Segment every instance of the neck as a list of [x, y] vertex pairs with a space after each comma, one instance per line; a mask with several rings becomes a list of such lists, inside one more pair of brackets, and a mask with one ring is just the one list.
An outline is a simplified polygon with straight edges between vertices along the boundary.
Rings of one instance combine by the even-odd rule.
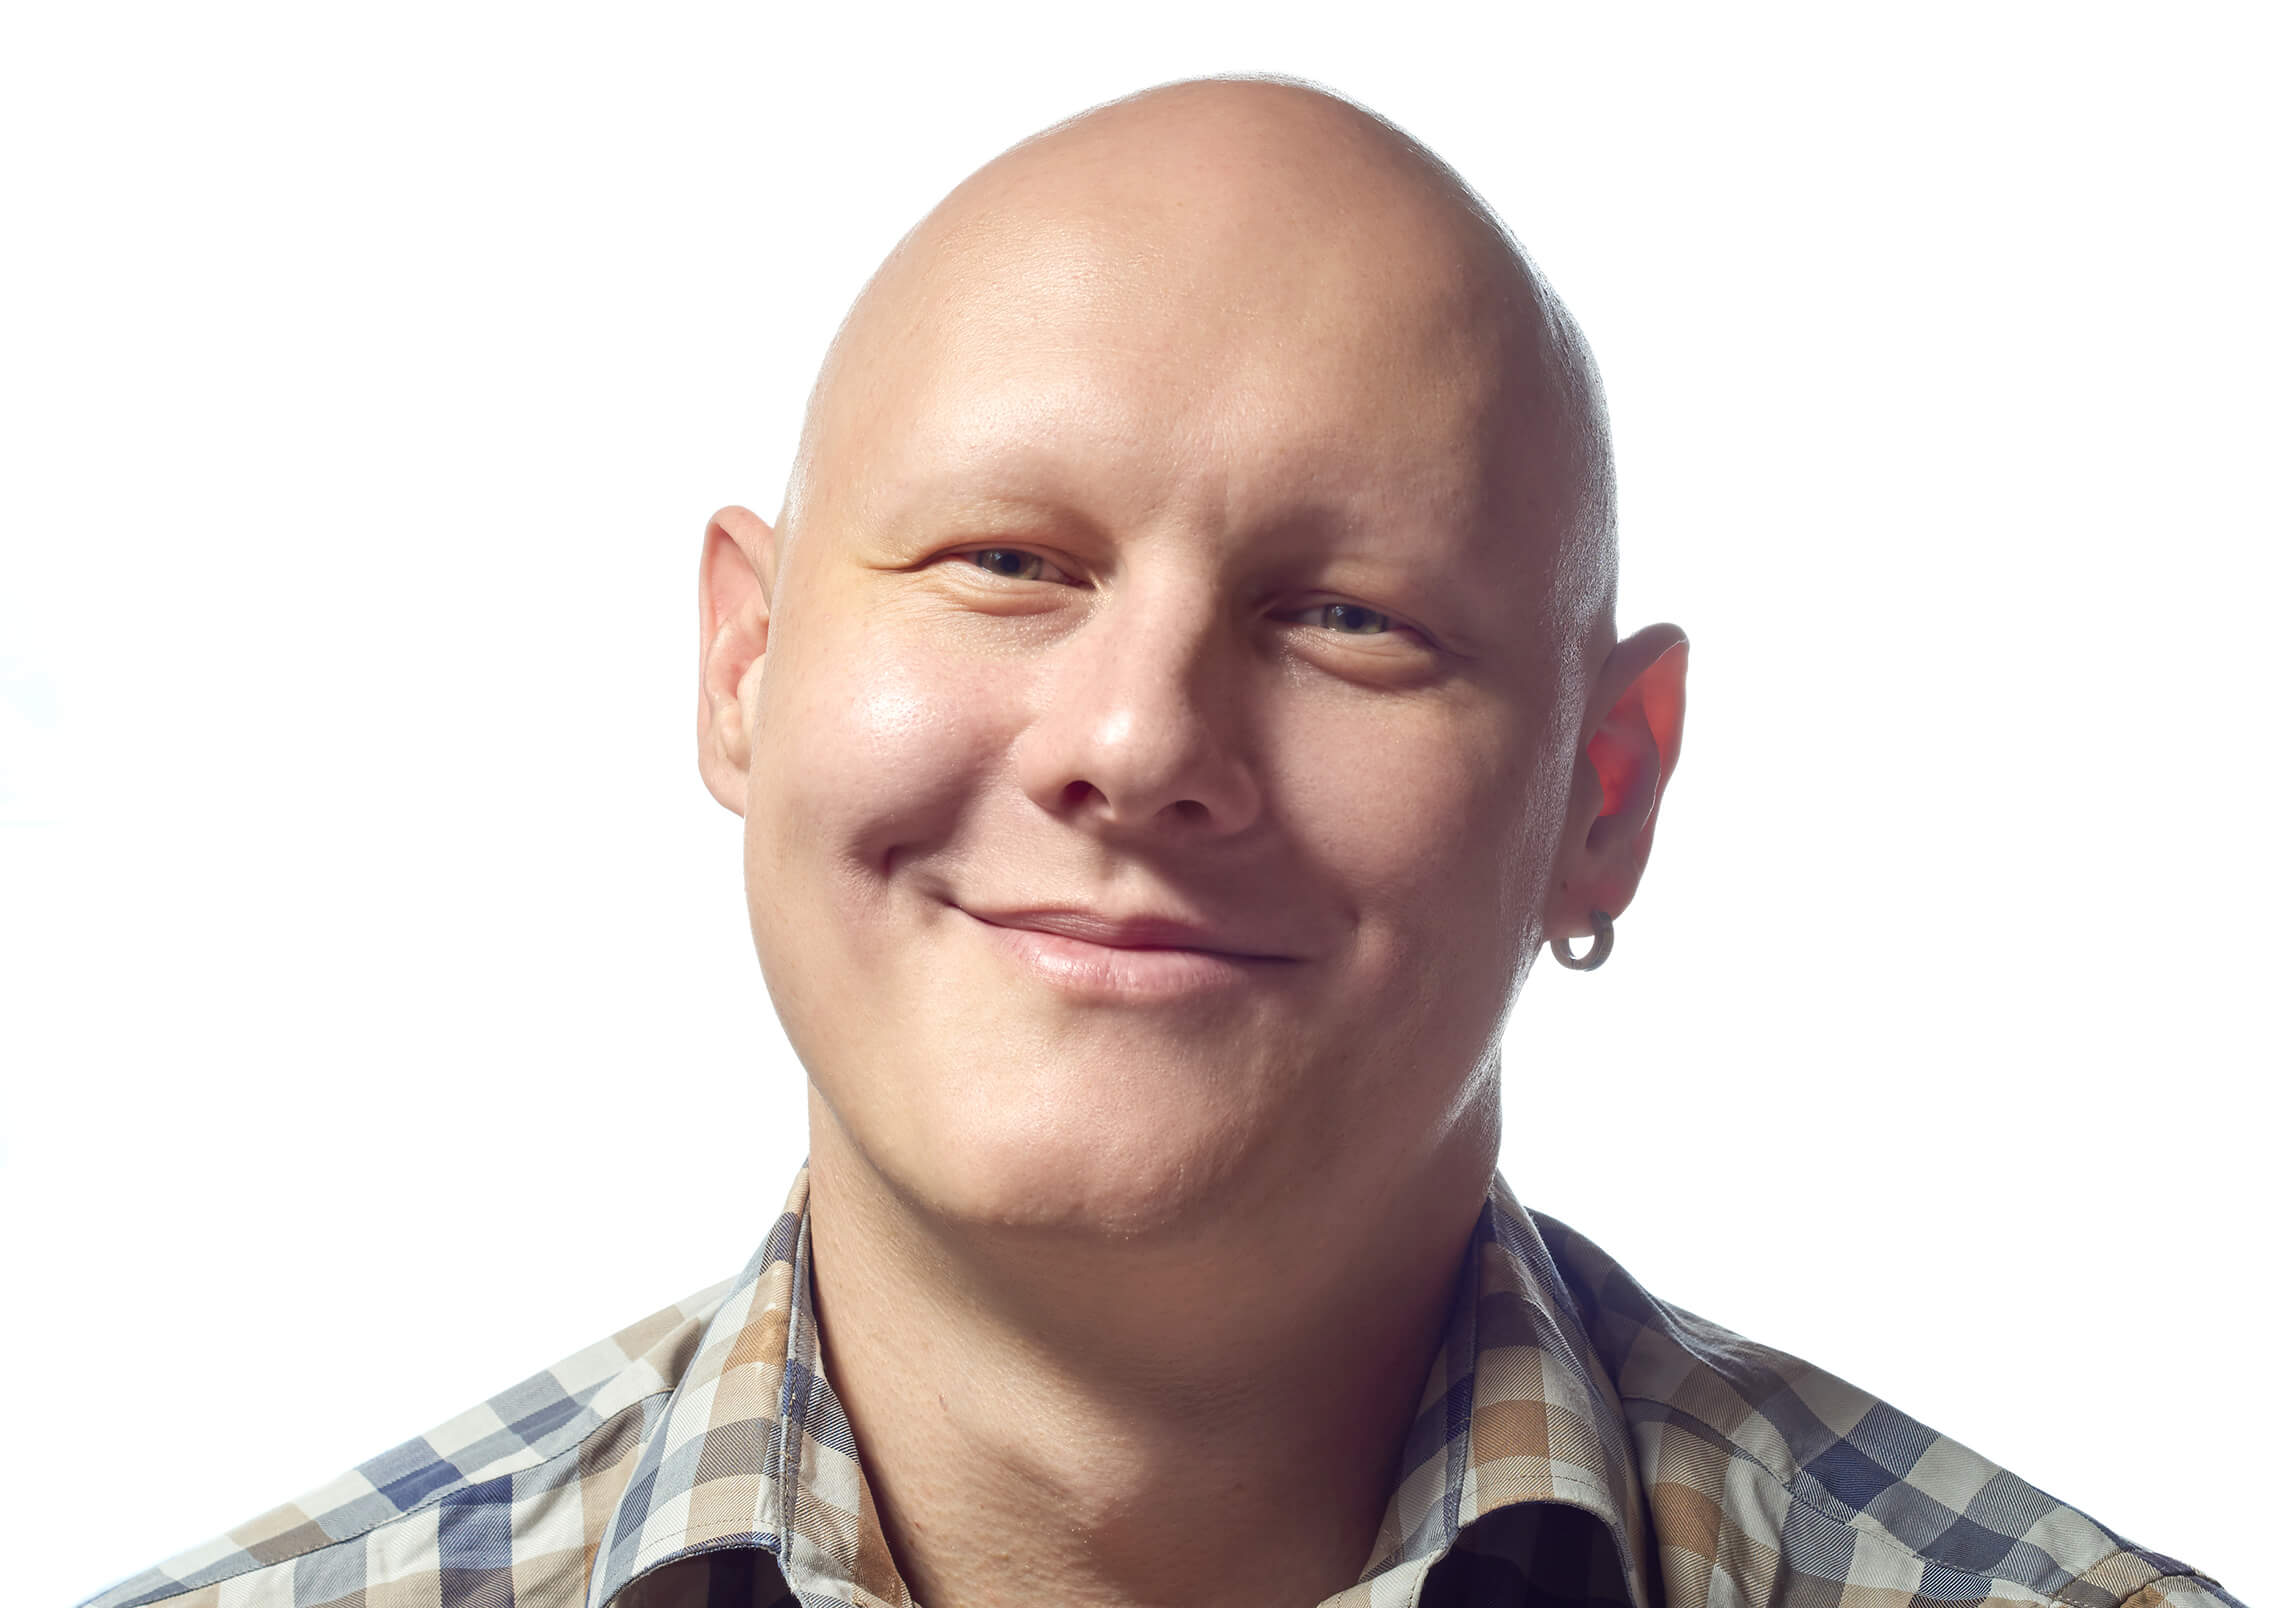
[[982, 1608], [1052, 1601], [1073, 1607], [1310, 1608], [1356, 1581], [1371, 1552], [1493, 1167], [1493, 1133], [1417, 1169], [1415, 1182], [1364, 1203], [1329, 1192], [1262, 1220], [1169, 1244], [945, 1225], [884, 1184], [818, 1100], [811, 1108], [811, 1248], [824, 1367], [852, 1423], [889, 1546], [912, 1595], [927, 1608]]

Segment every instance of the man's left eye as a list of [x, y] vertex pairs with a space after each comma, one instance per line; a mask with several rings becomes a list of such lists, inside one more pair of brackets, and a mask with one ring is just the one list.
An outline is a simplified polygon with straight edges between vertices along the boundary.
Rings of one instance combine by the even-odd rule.
[[1394, 623], [1387, 614], [1358, 605], [1347, 603], [1331, 603], [1316, 606], [1301, 612], [1298, 617], [1301, 623], [1318, 623], [1335, 633], [1351, 635], [1381, 634], [1393, 629]]

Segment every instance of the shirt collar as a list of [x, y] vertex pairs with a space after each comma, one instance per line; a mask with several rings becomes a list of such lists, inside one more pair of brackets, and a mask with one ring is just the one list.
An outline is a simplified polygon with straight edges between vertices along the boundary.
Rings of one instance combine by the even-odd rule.
[[1590, 1343], [1582, 1315], [1533, 1219], [1498, 1176], [1475, 1229], [1463, 1276], [1403, 1459], [1402, 1472], [1360, 1587], [1332, 1601], [1339, 1608], [1412, 1600], [1409, 1593], [1361, 1592], [1384, 1577], [1419, 1575], [1469, 1538], [1492, 1550], [1481, 1520], [1533, 1504], [1557, 1504], [1589, 1514], [1603, 1525], [1620, 1578], [1596, 1592], [1567, 1592], [1603, 1601], [1621, 1597], [1637, 1608], [1656, 1602], [1648, 1577], [1648, 1529], [1639, 1474], [1618, 1392]]
[[[910, 1595], [890, 1557], [845, 1415], [824, 1373], [816, 1338], [809, 1261], [807, 1172], [802, 1168], [782, 1214], [716, 1311], [605, 1526], [591, 1572], [586, 1608], [607, 1608], [632, 1579], [680, 1559], [727, 1547], [768, 1551], [803, 1603], [912, 1608]], [[1412, 1601], [1423, 1573], [1478, 1531], [1480, 1519], [1532, 1503], [1562, 1504], [1589, 1513], [1605, 1527], [1632, 1608], [1651, 1604], [1640, 1480], [1620, 1403], [1536, 1223], [1498, 1178], [1476, 1226], [1447, 1327], [1403, 1456], [1401, 1474], [1361, 1581], [1325, 1608], [1363, 1608]]]

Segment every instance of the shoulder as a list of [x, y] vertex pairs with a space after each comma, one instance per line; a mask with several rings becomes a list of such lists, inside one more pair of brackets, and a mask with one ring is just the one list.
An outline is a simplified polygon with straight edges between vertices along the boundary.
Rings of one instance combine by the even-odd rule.
[[400, 1587], [403, 1601], [511, 1601], [539, 1608], [581, 1602], [590, 1558], [640, 1451], [733, 1281], [724, 1281], [613, 1334], [299, 1498], [108, 1589], [83, 1608], [313, 1608], [320, 1604], [399, 1600], [381, 1588]]
[[2236, 1598], [2184, 1563], [2134, 1544], [2072, 1507], [1834, 1375], [1655, 1299], [1591, 1241], [1552, 1219], [1531, 1213], [1619, 1396], [1632, 1439], [1670, 1608], [1739, 1601], [1833, 1608], [1878, 1593], [1885, 1608], [1932, 1603], [2062, 1604], [2067, 1608], [2240, 1608]]

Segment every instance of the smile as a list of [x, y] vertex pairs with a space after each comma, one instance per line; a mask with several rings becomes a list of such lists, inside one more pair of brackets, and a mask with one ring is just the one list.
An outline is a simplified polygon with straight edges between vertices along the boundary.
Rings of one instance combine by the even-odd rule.
[[1265, 972], [1279, 971], [1293, 963], [1288, 957], [1244, 954], [1174, 943], [1102, 942], [1036, 927], [1010, 924], [960, 911], [973, 920], [989, 944], [1017, 968], [1061, 990], [1080, 995], [1131, 1001], [1195, 997], [1253, 983]]

